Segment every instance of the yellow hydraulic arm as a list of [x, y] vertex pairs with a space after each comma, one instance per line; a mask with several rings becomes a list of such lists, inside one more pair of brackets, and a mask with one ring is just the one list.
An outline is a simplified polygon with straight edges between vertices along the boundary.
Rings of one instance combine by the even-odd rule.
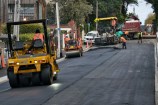
[[117, 17], [108, 17], [106, 18], [97, 18], [93, 21], [97, 22], [101, 20], [117, 20]]

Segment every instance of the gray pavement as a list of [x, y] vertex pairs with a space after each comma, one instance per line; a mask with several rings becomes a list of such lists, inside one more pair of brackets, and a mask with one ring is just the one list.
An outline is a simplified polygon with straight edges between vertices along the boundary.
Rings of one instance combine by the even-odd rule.
[[[142, 44], [138, 45], [137, 43], [130, 43], [126, 45], [128, 45], [128, 49], [126, 50], [103, 49], [98, 50], [89, 52], [86, 53], [84, 58], [79, 58], [78, 57], [78, 61], [76, 59], [72, 59], [67, 61], [61, 65], [61, 69], [65, 69], [62, 77], [67, 74], [69, 79], [68, 81], [77, 80], [64, 90], [57, 94], [47, 102], [43, 105], [52, 105], [50, 104], [59, 105], [155, 105], [154, 83], [154, 74], [155, 70], [154, 59], [154, 46], [151, 44]], [[90, 71], [84, 74], [81, 78], [76, 80], [79, 73], [87, 72], [88, 68]], [[74, 66], [74, 62], [77, 61]], [[89, 59], [89, 62], [86, 60]], [[77, 72], [77, 74], [73, 73]], [[82, 61], [79, 60], [82, 59]]]
[[[113, 49], [113, 46], [107, 48], [101, 47], [101, 50], [97, 47], [93, 47], [85, 50], [89, 51], [84, 53], [83, 57], [71, 58], [59, 63], [59, 66], [61, 70], [59, 74], [59, 79], [53, 84], [49, 86], [41, 86], [24, 88], [10, 89], [8, 82], [6, 82], [0, 85], [0, 101], [1, 105], [15, 105], [19, 104], [26, 105], [155, 105], [155, 81], [154, 83], [155, 77], [155, 67], [154, 48], [153, 41], [149, 40], [144, 40], [144, 44], [139, 44], [135, 41], [128, 41], [127, 50], [119, 50]], [[98, 49], [96, 50], [89, 50], [91, 49]]]
[[154, 46], [151, 44], [140, 44], [129, 42], [127, 50], [116, 50], [112, 48], [108, 48], [88, 51], [84, 53], [83, 57], [71, 58], [59, 63], [59, 66], [61, 70], [59, 74], [59, 79], [53, 84], [49, 86], [30, 87], [26, 88], [10, 89], [8, 82], [4, 83], [0, 85], [0, 103], [3, 105], [15, 105], [19, 104], [28, 105], [28, 104], [33, 105], [153, 105], [155, 104], [154, 85], [155, 85], [154, 78], [155, 67], [154, 62]]

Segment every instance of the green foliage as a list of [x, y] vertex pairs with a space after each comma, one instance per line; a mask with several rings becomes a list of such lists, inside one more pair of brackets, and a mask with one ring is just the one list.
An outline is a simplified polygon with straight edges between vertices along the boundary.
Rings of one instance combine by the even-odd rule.
[[[98, 2], [98, 17], [104, 18], [103, 17], [117, 16], [116, 17], [118, 18], [118, 22], [120, 23], [124, 21], [126, 17], [127, 9], [128, 5], [131, 4], [137, 4], [137, 0], [97, 0]], [[96, 1], [94, 0], [86, 0], [93, 5], [93, 17], [96, 16]], [[91, 21], [92, 15], [89, 15], [90, 21], [90, 22], [94, 22], [94, 18], [93, 21]], [[99, 25], [104, 25], [103, 21], [102, 23], [99, 23]]]
[[117, 14], [118, 21], [119, 23], [123, 23], [125, 20], [125, 16], [124, 18], [123, 14]]
[[[22, 24], [24, 25], [20, 25], [20, 34], [31, 33], [35, 33], [35, 31], [37, 28], [40, 29], [41, 32], [43, 32], [43, 26], [40, 24]], [[7, 34], [7, 29], [6, 25], [2, 25], [2, 33]], [[13, 27], [12, 25], [11, 31], [13, 34]]]
[[[96, 1], [98, 1], [98, 16], [99, 18], [113, 16], [117, 16], [119, 22], [123, 22], [126, 16], [127, 10], [128, 5], [132, 4], [136, 4], [137, 5], [138, 0], [58, 0], [60, 11], [59, 10], [60, 15], [60, 19], [61, 23], [65, 23], [66, 24], [71, 20], [75, 20], [75, 21], [77, 24], [78, 27], [80, 24], [84, 24], [84, 23], [86, 19], [86, 23], [91, 23], [91, 27], [95, 27], [94, 19], [96, 18]], [[52, 0], [49, 3], [47, 7], [47, 12], [48, 16], [46, 16], [50, 19], [55, 19], [55, 4], [52, 3], [56, 1], [57, 0]], [[55, 24], [55, 21], [54, 20], [50, 20], [53, 21]], [[98, 23], [101, 24], [105, 24], [103, 23]], [[123, 12], [123, 13], [121, 12], [122, 10]], [[88, 26], [84, 26], [86, 27]], [[84, 28], [86, 29], [88, 28]]]
[[[88, 16], [88, 14], [91, 14], [93, 8], [91, 4], [87, 4], [89, 3], [85, 0], [58, 0], [59, 5], [60, 9], [60, 18], [62, 22], [64, 21], [66, 23], [71, 20], [75, 20], [75, 21], [78, 25], [84, 22], [86, 16]], [[53, 2], [57, 0], [52, 0]], [[53, 8], [53, 3], [52, 6]], [[54, 11], [56, 10], [51, 10]]]
[[37, 28], [40, 29], [41, 32], [43, 32], [42, 28], [43, 30], [43, 26], [40, 24], [23, 24], [25, 25], [20, 25], [20, 34], [29, 33], [35, 33], [35, 31]]
[[47, 23], [50, 24], [54, 24], [55, 22], [55, 17], [56, 19], [55, 15], [56, 17], [55, 12], [55, 5], [53, 4], [51, 3], [53, 2], [49, 2], [47, 5], [47, 19], [48, 19]]
[[147, 2], [151, 4], [153, 9], [154, 9], [155, 15], [154, 23], [155, 25], [154, 31], [156, 32], [157, 31], [158, 23], [158, 0], [144, 0]]
[[6, 34], [7, 33], [7, 29], [6, 25], [3, 24], [2, 27], [2, 33]]
[[25, 41], [32, 40], [33, 39], [34, 33], [27, 33], [25, 34], [20, 34], [19, 37], [20, 42], [21, 41]]
[[150, 13], [145, 21], [145, 24], [153, 24], [153, 20], [155, 19], [155, 14], [152, 13], [151, 15]]

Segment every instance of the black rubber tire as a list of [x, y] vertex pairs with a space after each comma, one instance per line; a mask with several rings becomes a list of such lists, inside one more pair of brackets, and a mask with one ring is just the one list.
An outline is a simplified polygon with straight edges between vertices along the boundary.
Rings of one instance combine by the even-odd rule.
[[20, 85], [25, 87], [30, 86], [31, 81], [29, 80], [31, 79], [27, 78], [23, 75], [19, 75], [19, 79]]
[[69, 56], [67, 53], [66, 58], [70, 58], [70, 54]]
[[34, 86], [40, 85], [41, 81], [40, 78], [40, 74], [37, 72], [36, 72], [32, 74], [32, 85], [36, 85]]
[[15, 88], [19, 87], [19, 82], [18, 75], [16, 74], [14, 74], [13, 70], [9, 70], [8, 69], [7, 74], [9, 81], [9, 83], [11, 87], [11, 88]]
[[42, 81], [44, 85], [51, 85], [53, 82], [53, 74], [52, 74], [50, 65], [46, 65], [48, 66], [42, 67], [41, 76], [41, 81]]
[[53, 80], [57, 80], [58, 76], [58, 74], [55, 74], [53, 78]]

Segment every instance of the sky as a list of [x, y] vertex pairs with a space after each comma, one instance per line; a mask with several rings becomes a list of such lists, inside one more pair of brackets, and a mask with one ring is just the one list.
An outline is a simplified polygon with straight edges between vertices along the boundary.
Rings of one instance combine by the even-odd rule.
[[138, 7], [137, 5], [133, 5], [133, 4], [128, 6], [128, 14], [130, 12], [131, 13], [132, 11], [132, 14], [134, 9], [132, 8], [136, 8], [135, 9], [136, 16], [137, 14], [139, 18], [142, 23], [143, 26], [145, 21], [145, 20], [148, 16], [149, 13], [153, 13], [153, 8], [152, 10], [151, 4], [148, 4], [144, 1], [146, 0], [138, 0]]

